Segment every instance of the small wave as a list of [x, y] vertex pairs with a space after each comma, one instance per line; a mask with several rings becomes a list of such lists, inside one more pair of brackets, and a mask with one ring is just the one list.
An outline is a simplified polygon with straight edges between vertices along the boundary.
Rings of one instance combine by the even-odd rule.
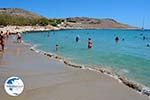
[[30, 46], [31, 48], [32, 45], [33, 44], [22, 41], [22, 44], [28, 46]]
[[142, 93], [143, 93], [149, 96], [150, 98], [150, 88], [146, 87], [143, 87], [142, 89]]
[[126, 69], [121, 69], [119, 72], [119, 73], [125, 75], [123, 74], [128, 74], [130, 71]]
[[39, 46], [41, 45], [39, 44], [35, 44], [30, 48], [34, 48], [34, 49], [38, 47]]
[[37, 53], [41, 53], [41, 54], [45, 51], [42, 51], [36, 48], [41, 45], [39, 44], [35, 44], [31, 46], [30, 49], [31, 50], [36, 52]]

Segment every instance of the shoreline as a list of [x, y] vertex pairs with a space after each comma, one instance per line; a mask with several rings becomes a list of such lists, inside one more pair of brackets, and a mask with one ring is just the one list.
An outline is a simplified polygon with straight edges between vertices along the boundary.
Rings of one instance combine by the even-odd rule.
[[30, 50], [42, 55], [49, 57], [60, 62], [62, 62], [67, 65], [71, 67], [77, 68], [85, 70], [88, 70], [96, 72], [101, 73], [110, 77], [111, 77], [120, 83], [134, 90], [140, 94], [148, 96], [149, 100], [150, 98], [150, 91], [149, 87], [144, 86], [143, 84], [139, 84], [139, 83], [132, 80], [130, 80], [126, 77], [120, 75], [114, 72], [109, 70], [106, 68], [100, 67], [102, 68], [95, 67], [87, 66], [76, 64], [66, 60], [66, 59], [58, 55], [48, 52], [47, 52], [40, 50], [36, 49], [36, 46], [32, 46], [31, 45]]
[[[7, 26], [0, 28], [0, 30], [6, 32], [8, 30], [10, 33], [15, 34], [18, 32], [22, 33], [29, 32], [38, 32], [53, 31], [68, 30], [132, 30], [143, 31], [141, 29], [137, 28], [138, 29], [134, 28], [84, 28], [70, 27], [55, 27], [48, 25], [50, 26]], [[145, 29], [144, 31], [150, 30], [150, 29]]]

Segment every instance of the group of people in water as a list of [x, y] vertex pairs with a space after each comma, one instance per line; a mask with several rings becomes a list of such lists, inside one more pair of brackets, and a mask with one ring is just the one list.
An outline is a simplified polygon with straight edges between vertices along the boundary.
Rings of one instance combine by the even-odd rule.
[[[92, 47], [92, 39], [90, 38], [88, 38], [88, 49], [91, 49]], [[78, 42], [80, 38], [78, 34], [76, 37], [76, 42]]]
[[[118, 36], [116, 36], [115, 39], [116, 43], [120, 42], [118, 41], [120, 40]], [[144, 36], [141, 38], [144, 40], [146, 40], [146, 37]], [[150, 44], [147, 44], [146, 47], [150, 47]], [[124, 39], [123, 37], [122, 41], [126, 40]], [[141, 35], [141, 34], [140, 33], [140, 35]]]
[[[88, 46], [87, 44], [88, 49], [91, 49], [92, 47], [92, 39], [90, 38], [88, 38]], [[80, 36], [78, 34], [75, 39], [76, 42], [79, 42], [80, 38]], [[59, 46], [60, 45], [56, 44], [56, 51], [58, 51]]]
[[[5, 32], [1, 31], [0, 34], [0, 41], [1, 51], [3, 52], [5, 49], [5, 45], [6, 41], [9, 37], [11, 34], [8, 30]], [[22, 42], [22, 38], [20, 33], [18, 31], [16, 34], [17, 38], [17, 42], [20, 43]]]
[[[91, 49], [92, 47], [92, 39], [90, 38], [88, 38], [88, 49]], [[116, 43], [118, 43], [120, 39], [117, 35], [115, 38]], [[80, 38], [79, 35], [77, 35], [76, 40], [76, 42], [78, 42]], [[143, 40], [146, 40], [146, 38], [147, 37], [143, 36]], [[147, 44], [146, 47], [150, 47], [150, 44]], [[122, 37], [122, 41], [125, 41], [124, 37], [123, 39]]]
[[[87, 42], [88, 46], [87, 44], [88, 49], [91, 49], [93, 44], [92, 41], [92, 39], [90, 38], [88, 38], [88, 44]], [[117, 36], [115, 37], [115, 41], [117, 44], [120, 40], [121, 39]], [[76, 42], [79, 42], [80, 38], [80, 36], [78, 34], [75, 39]], [[56, 52], [58, 49], [59, 45], [57, 43], [56, 46]], [[147, 37], [143, 36], [143, 40], [147, 39], [145, 38]], [[148, 47], [150, 47], [150, 44], [145, 45]], [[126, 40], [124, 39], [123, 37], [121, 40], [124, 41]]]
[[[5, 40], [7, 40], [11, 34], [8, 30], [5, 32], [1, 31], [0, 34], [0, 39], [1, 51], [4, 51], [5, 47]], [[18, 31], [16, 34], [17, 38], [16, 38], [18, 43], [21, 43], [22, 42], [22, 38], [20, 33]], [[87, 48], [90, 49], [92, 48], [93, 42], [92, 44], [92, 39], [90, 38], [88, 38], [87, 44]], [[80, 37], [78, 34], [75, 39], [76, 42], [79, 42], [80, 38]], [[118, 43], [120, 39], [117, 35], [115, 38], [116, 43]], [[60, 45], [56, 44], [56, 51], [58, 51], [59, 46]], [[143, 36], [143, 40], [147, 39], [145, 38], [147, 37]], [[145, 45], [148, 47], [150, 47], [150, 44]], [[124, 38], [123, 37], [122, 41], [126, 40]]]

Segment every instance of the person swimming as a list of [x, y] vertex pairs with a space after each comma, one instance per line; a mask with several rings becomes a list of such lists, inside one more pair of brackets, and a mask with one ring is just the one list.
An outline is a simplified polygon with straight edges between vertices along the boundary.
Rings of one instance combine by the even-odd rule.
[[150, 47], [150, 44], [147, 44], [147, 47]]
[[143, 33], [141, 33], [140, 36], [143, 36]]
[[50, 34], [48, 32], [47, 37], [50, 37]]
[[119, 38], [118, 36], [115, 38], [116, 44], [119, 40]]
[[88, 38], [88, 49], [91, 49], [92, 47], [92, 42], [91, 38]]
[[78, 34], [76, 37], [76, 42], [78, 42], [80, 38]]
[[145, 38], [147, 37], [143, 36], [143, 40], [147, 39]]

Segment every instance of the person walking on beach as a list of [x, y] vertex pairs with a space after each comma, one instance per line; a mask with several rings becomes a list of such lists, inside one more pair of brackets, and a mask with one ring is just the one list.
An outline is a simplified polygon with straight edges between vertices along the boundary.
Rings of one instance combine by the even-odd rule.
[[91, 49], [92, 47], [92, 42], [91, 38], [88, 38], [88, 49]]
[[6, 35], [5, 33], [7, 40], [9, 37], [10, 33], [7, 29]]
[[20, 43], [22, 42], [22, 38], [20, 33], [18, 31], [17, 34], [17, 42]]
[[5, 44], [4, 43], [4, 39], [5, 39], [3, 31], [1, 31], [0, 36], [0, 44], [1, 46], [3, 52], [4, 50]]

